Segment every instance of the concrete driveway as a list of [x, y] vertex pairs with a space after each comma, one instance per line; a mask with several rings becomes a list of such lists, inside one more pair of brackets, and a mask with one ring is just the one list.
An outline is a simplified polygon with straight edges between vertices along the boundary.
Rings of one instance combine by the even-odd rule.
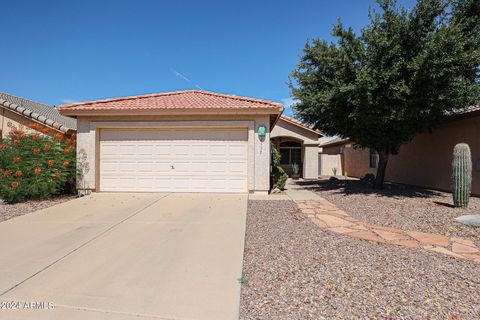
[[[67, 202], [56, 206], [0, 223], [0, 298], [3, 302], [0, 309], [0, 318], [19, 319], [238, 319], [240, 291], [247, 202], [247, 195], [209, 194], [107, 194], [101, 193]], [[25, 306], [36, 307], [44, 310], [25, 310]], [[48, 309], [48, 303], [53, 303], [54, 309]], [[5, 308], [19, 308], [23, 310], [5, 310]]]

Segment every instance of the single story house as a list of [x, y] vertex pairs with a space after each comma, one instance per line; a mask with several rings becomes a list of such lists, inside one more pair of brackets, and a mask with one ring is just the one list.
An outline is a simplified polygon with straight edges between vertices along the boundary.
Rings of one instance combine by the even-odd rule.
[[43, 131], [50, 135], [57, 133], [61, 133], [69, 135], [76, 131], [76, 119], [61, 115], [55, 107], [50, 106], [37, 102], [4, 93], [0, 93], [0, 138], [5, 138], [12, 130], [21, 129], [27, 131], [34, 130], [28, 127], [32, 124], [36, 124], [36, 130]]
[[[451, 177], [452, 171], [451, 164], [453, 157], [453, 148], [458, 143], [467, 143], [471, 149], [473, 166], [472, 175], [472, 194], [480, 196], [480, 106], [473, 106], [457, 112], [449, 117], [447, 121], [430, 132], [426, 132], [415, 136], [413, 140], [401, 147], [398, 154], [390, 157], [387, 167], [386, 176], [387, 181], [430, 188], [445, 191], [451, 191]], [[358, 148], [351, 139], [339, 139], [321, 144], [322, 155], [331, 155], [339, 157], [342, 167], [338, 174], [346, 174], [352, 177], [360, 177], [368, 173], [376, 174], [378, 162], [378, 155], [374, 150]]]
[[318, 168], [318, 156], [319, 140], [324, 136], [321, 132], [304, 123], [290, 117], [282, 115], [272, 130], [270, 137], [273, 143], [280, 152], [281, 156], [281, 166], [290, 176], [293, 172], [293, 163], [298, 164], [300, 169], [300, 176], [306, 179], [317, 179], [319, 175]]
[[283, 156], [282, 165], [288, 168], [294, 163], [300, 163], [304, 178], [318, 178], [318, 143], [321, 133], [298, 121], [282, 115], [284, 108], [282, 104], [270, 101], [198, 90], [161, 93], [68, 104], [59, 107], [61, 115], [77, 118], [77, 151], [82, 163], [89, 167], [78, 183], [79, 188], [85, 192], [95, 191], [118, 192], [234, 192], [267, 193], [270, 188], [271, 143], [278, 147]]

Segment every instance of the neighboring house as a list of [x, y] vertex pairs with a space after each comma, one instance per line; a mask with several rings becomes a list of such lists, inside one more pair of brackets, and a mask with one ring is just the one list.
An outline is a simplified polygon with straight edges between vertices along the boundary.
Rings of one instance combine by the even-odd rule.
[[318, 155], [319, 139], [324, 136], [321, 132], [295, 119], [282, 115], [272, 130], [270, 137], [272, 142], [281, 153], [281, 164], [285, 171], [290, 175], [292, 174], [292, 164], [297, 163], [300, 168], [300, 175], [305, 179], [317, 179], [319, 175], [318, 168]]
[[338, 138], [334, 138], [320, 145], [319, 161], [319, 176], [341, 175], [345, 175], [344, 165], [344, 153], [345, 147], [351, 143], [349, 139]]
[[[432, 188], [445, 191], [451, 191], [451, 166], [453, 150], [455, 144], [463, 142], [468, 144], [471, 148], [473, 165], [472, 180], [472, 193], [480, 196], [480, 106], [475, 106], [455, 113], [450, 120], [439, 126], [431, 132], [419, 134], [410, 142], [400, 148], [398, 155], [392, 155], [389, 160], [386, 173], [386, 180], [394, 182]], [[348, 139], [340, 141], [322, 144], [323, 154], [335, 154], [341, 158], [342, 164], [342, 174], [346, 173], [353, 177], [360, 177], [368, 173], [376, 174], [376, 168], [378, 164], [378, 155], [374, 150], [357, 148], [354, 143]]]
[[[130, 192], [236, 192], [267, 193], [270, 188], [270, 132], [278, 122], [282, 123], [281, 115], [284, 108], [282, 104], [269, 101], [197, 90], [182, 91], [68, 104], [59, 107], [61, 114], [77, 118], [77, 150], [84, 166], [88, 167], [78, 185], [80, 189], [91, 191]], [[300, 125], [292, 123], [292, 131], [301, 130]], [[305, 143], [305, 153], [310, 154], [309, 145]], [[304, 171], [309, 174], [310, 170], [307, 166]], [[312, 129], [312, 136], [316, 134]]]
[[68, 135], [75, 132], [76, 128], [76, 120], [72, 118], [61, 115], [58, 110], [54, 107], [4, 93], [0, 93], [0, 137], [4, 138], [8, 135], [10, 131], [17, 129], [23, 129], [26, 131], [33, 131], [29, 127], [32, 123], [37, 124], [39, 129], [49, 129], [47, 134], [63, 133]]

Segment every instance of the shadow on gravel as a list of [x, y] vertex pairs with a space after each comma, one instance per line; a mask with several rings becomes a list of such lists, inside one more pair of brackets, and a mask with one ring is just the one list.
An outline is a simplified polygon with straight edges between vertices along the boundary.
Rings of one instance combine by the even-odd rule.
[[[390, 183], [385, 183], [384, 189], [374, 189], [369, 185], [359, 180], [344, 180], [340, 179], [336, 180], [320, 179], [322, 180], [296, 181], [295, 183], [302, 186], [311, 191], [337, 191], [335, 193], [347, 195], [355, 194], [376, 195], [386, 197], [399, 197], [422, 198], [428, 198], [441, 195], [442, 193], [432, 190], [416, 187]], [[436, 203], [439, 205], [449, 205], [446, 203]]]

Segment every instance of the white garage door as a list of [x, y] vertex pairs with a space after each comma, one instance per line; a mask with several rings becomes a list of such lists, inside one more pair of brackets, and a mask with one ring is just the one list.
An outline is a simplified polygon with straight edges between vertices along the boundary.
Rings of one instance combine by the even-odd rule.
[[135, 192], [247, 192], [247, 129], [190, 129], [155, 130], [103, 129], [100, 135], [100, 190], [122, 192], [126, 191]]

